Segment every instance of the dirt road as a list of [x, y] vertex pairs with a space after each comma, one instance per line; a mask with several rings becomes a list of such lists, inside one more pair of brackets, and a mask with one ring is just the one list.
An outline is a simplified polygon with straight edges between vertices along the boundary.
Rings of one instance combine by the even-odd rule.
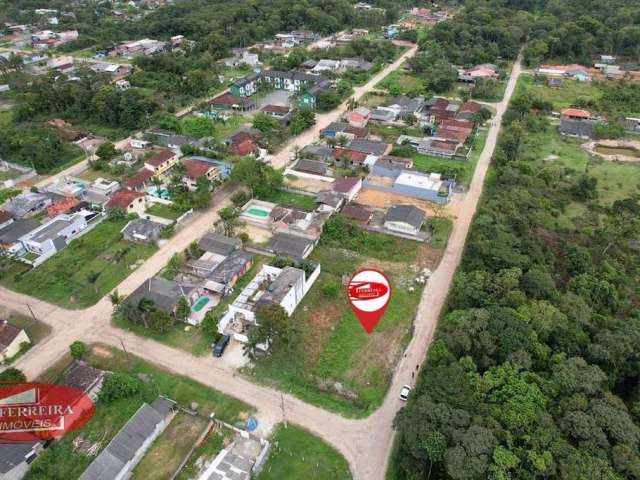
[[[337, 121], [342, 117], [347, 110], [348, 98], [335, 109], [329, 112], [316, 115], [316, 124], [312, 127], [290, 141], [276, 154], [271, 157], [270, 161], [275, 168], [283, 168], [291, 161], [296, 148], [301, 148], [315, 141], [319, 137], [320, 131], [332, 122]], [[375, 89], [376, 85], [389, 74], [401, 66], [404, 61], [415, 55], [417, 49], [417, 45], [413, 45], [394, 62], [383, 69], [375, 75], [364, 85], [354, 89], [354, 94], [350, 97], [357, 101], [365, 94]]]
[[[337, 448], [349, 462], [355, 480], [384, 480], [386, 470], [394, 438], [393, 419], [403, 403], [397, 398], [401, 385], [411, 382], [411, 374], [424, 360], [454, 275], [460, 262], [468, 232], [479, 201], [490, 160], [495, 148], [503, 116], [521, 71], [520, 58], [514, 65], [503, 102], [496, 105], [497, 114], [493, 120], [484, 149], [481, 155], [468, 192], [463, 201], [443, 258], [424, 291], [415, 322], [415, 334], [394, 374], [391, 386], [382, 406], [368, 418], [360, 420], [347, 419], [306, 403], [290, 395], [258, 385], [237, 376], [211, 357], [197, 358], [187, 353], [115, 328], [110, 325], [111, 305], [107, 299], [84, 311], [69, 311], [0, 287], [0, 304], [28, 315], [27, 303], [40, 319], [52, 325], [53, 332], [46, 341], [28, 352], [18, 361], [16, 367], [22, 369], [31, 379], [58, 359], [73, 340], [80, 339], [86, 342], [101, 342], [121, 348], [121, 341], [129, 352], [177, 373], [196, 379], [204, 384], [256, 406], [259, 420], [265, 430], [282, 419], [281, 402], [283, 398], [286, 420], [303, 426]], [[192, 241], [206, 232], [217, 217], [217, 209], [227, 201], [230, 192], [224, 192], [216, 201], [216, 207], [205, 212], [187, 228], [183, 229], [166, 245], [118, 286], [118, 291], [124, 294], [131, 292], [147, 278], [161, 269], [173, 253], [183, 249]]]

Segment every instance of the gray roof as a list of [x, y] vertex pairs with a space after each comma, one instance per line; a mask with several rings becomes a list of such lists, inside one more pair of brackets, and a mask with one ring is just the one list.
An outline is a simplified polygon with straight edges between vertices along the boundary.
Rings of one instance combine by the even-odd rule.
[[225, 256], [227, 256], [242, 246], [242, 241], [240, 240], [211, 232], [206, 234], [199, 240], [198, 245], [199, 248], [205, 251]]
[[67, 228], [73, 224], [73, 219], [58, 218], [53, 220], [45, 226], [32, 237], [31, 240], [40, 243], [44, 242], [48, 240], [55, 240], [60, 236], [60, 232]]
[[4, 210], [9, 212], [17, 217], [21, 217], [33, 210], [41, 209], [50, 204], [49, 197], [38, 193], [28, 193], [24, 194], [21, 194], [10, 200], [8, 204], [5, 205]]
[[221, 284], [226, 284], [232, 280], [236, 276], [242, 273], [246, 270], [248, 264], [252, 261], [253, 257], [250, 253], [238, 250], [232, 253], [218, 265], [214, 269], [207, 277], [208, 279]]
[[370, 119], [376, 121], [392, 121], [396, 119], [396, 115], [393, 111], [385, 109], [376, 108], [372, 111]]
[[326, 160], [332, 158], [332, 154], [333, 150], [331, 147], [320, 145], [312, 145], [314, 144], [305, 146], [300, 153], [306, 154], [310, 154], [322, 160]]
[[275, 304], [279, 304], [294, 285], [302, 285], [305, 274], [304, 270], [292, 267], [285, 267], [276, 278], [268, 287], [258, 301], [256, 305]]
[[584, 120], [562, 119], [560, 126], [560, 132], [565, 135], [582, 137], [585, 138], [591, 138], [593, 135], [593, 129], [595, 122], [588, 120]]
[[[122, 232], [125, 237], [133, 237], [136, 235], [144, 237], [148, 240], [153, 240], [157, 239], [163, 227], [163, 224], [146, 219], [138, 218], [130, 221], [124, 228]], [[140, 240], [144, 240], [141, 237]]]
[[268, 249], [277, 254], [297, 258], [301, 258], [306, 254], [308, 249], [313, 246], [313, 241], [307, 238], [284, 233], [277, 233], [271, 238]]
[[344, 196], [337, 192], [329, 190], [325, 190], [327, 191], [322, 191], [317, 194], [316, 199], [316, 203], [320, 203], [328, 205], [335, 208], [339, 207], [344, 200]]
[[82, 474], [79, 480], [109, 480], [115, 478], [129, 462], [134, 459], [149, 437], [153, 435], [158, 425], [166, 419], [175, 403], [167, 399], [157, 398], [151, 405], [144, 403], [140, 408]]
[[345, 122], [331, 122], [328, 126], [323, 129], [322, 132], [328, 131], [337, 133], [344, 132], [349, 126], [349, 124]]
[[426, 215], [424, 211], [412, 205], [402, 204], [404, 205], [395, 205], [388, 209], [384, 218], [384, 221], [399, 222], [407, 223], [417, 229], [421, 227]]
[[403, 95], [393, 98], [389, 103], [389, 105], [397, 105], [401, 107], [403, 111], [410, 112], [418, 112], [425, 104], [425, 97], [419, 97], [411, 98]]
[[239, 87], [241, 87], [255, 81], [260, 78], [260, 74], [254, 72], [234, 82]]
[[65, 374], [60, 384], [75, 388], [85, 392], [92, 388], [94, 384], [107, 373], [103, 370], [92, 367], [80, 361], [74, 361]]
[[31, 452], [37, 446], [39, 442], [28, 442], [30, 443], [3, 444], [0, 448], [0, 473], [2, 477], [16, 467], [25, 461], [25, 456]]
[[16, 219], [10, 224], [1, 229], [0, 230], [0, 243], [5, 244], [12, 244], [18, 241], [19, 238], [34, 230], [41, 225], [39, 222], [33, 219]]
[[363, 139], [357, 139], [357, 138], [350, 141], [348, 145], [347, 145], [350, 149], [365, 153], [371, 154], [379, 156], [384, 154], [388, 148], [388, 144], [381, 142]]
[[195, 287], [187, 285], [181, 285], [174, 281], [165, 279], [161, 277], [153, 277], [148, 279], [137, 289], [127, 297], [125, 301], [136, 306], [140, 300], [144, 298], [153, 301], [155, 305], [168, 312], [173, 311], [181, 297], [185, 296], [191, 293]]
[[296, 164], [294, 168], [297, 171], [320, 175], [326, 175], [328, 167], [324, 162], [312, 160], [304, 159], [300, 159]]

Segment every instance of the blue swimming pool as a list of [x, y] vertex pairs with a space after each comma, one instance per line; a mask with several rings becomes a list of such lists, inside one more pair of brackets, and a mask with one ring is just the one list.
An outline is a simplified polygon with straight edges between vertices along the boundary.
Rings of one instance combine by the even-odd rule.
[[167, 199], [170, 197], [168, 189], [162, 188], [158, 190], [155, 186], [151, 186], [146, 189], [147, 194], [158, 198]]

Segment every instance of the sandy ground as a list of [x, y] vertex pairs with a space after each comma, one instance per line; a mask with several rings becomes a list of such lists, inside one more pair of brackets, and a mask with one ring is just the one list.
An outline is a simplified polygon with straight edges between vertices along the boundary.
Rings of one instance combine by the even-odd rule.
[[332, 182], [327, 182], [299, 177], [294, 178], [296, 179], [286, 179], [285, 181], [286, 185], [292, 188], [309, 192], [317, 193], [324, 190], [331, 190], [332, 186]]

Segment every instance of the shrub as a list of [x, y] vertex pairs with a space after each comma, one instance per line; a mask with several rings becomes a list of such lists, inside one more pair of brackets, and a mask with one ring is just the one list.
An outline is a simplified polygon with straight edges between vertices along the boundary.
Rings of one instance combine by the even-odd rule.
[[88, 350], [88, 348], [86, 344], [80, 341], [75, 341], [69, 346], [71, 356], [75, 359], [79, 360], [85, 355]]
[[142, 381], [136, 377], [129, 374], [116, 372], [106, 377], [99, 397], [101, 401], [108, 402], [123, 398], [128, 398], [138, 394], [142, 388]]

